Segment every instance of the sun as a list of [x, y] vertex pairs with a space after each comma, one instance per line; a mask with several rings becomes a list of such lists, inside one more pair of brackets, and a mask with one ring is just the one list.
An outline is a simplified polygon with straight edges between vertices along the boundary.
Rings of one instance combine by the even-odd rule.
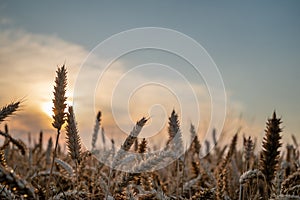
[[47, 116], [52, 117], [53, 113], [52, 109], [53, 105], [53, 103], [51, 102], [46, 102], [42, 103], [42, 107], [41, 105], [42, 110]]

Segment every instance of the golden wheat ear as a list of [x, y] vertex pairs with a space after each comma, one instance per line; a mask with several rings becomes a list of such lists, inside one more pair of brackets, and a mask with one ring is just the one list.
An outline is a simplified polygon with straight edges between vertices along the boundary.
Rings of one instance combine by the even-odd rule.
[[129, 150], [134, 143], [137, 138], [137, 137], [148, 120], [144, 116], [142, 119], [137, 122], [135, 127], [133, 129], [130, 134], [125, 140], [122, 146], [121, 147], [122, 150], [127, 151]]
[[268, 185], [268, 197], [270, 197], [272, 189], [273, 184], [272, 182], [275, 176], [277, 169], [279, 161], [280, 150], [279, 149], [281, 146], [281, 141], [280, 143], [281, 137], [280, 132], [282, 132], [282, 128], [281, 130], [280, 125], [282, 123], [280, 118], [277, 118], [276, 113], [274, 110], [273, 116], [267, 120], [265, 134], [262, 145], [263, 149], [261, 153], [260, 164], [260, 169], [264, 175], [267, 183]]
[[245, 167], [245, 171], [249, 170], [250, 168], [251, 160], [253, 156], [254, 144], [254, 143], [251, 137], [249, 135], [248, 139], [244, 137], [244, 141], [243, 143], [244, 149], [244, 153]]
[[101, 125], [101, 115], [102, 115], [100, 111], [98, 111], [95, 122], [94, 131], [92, 137], [92, 152], [96, 149], [96, 145], [98, 137], [99, 130]]
[[193, 153], [197, 156], [199, 156], [201, 147], [200, 140], [199, 142], [198, 136], [196, 132], [195, 128], [193, 124], [190, 125], [191, 141], [191, 149]]
[[62, 67], [57, 69], [56, 73], [57, 73], [55, 80], [54, 93], [53, 91], [54, 96], [53, 103], [54, 104], [53, 111], [54, 115], [53, 116], [53, 120], [54, 120], [52, 124], [54, 128], [60, 130], [65, 121], [65, 110], [67, 105], [66, 104], [67, 97], [66, 97], [67, 77], [67, 72], [64, 64]]
[[20, 101], [16, 101], [18, 102], [14, 102], [1, 108], [0, 113], [0, 123], [4, 121], [6, 117], [7, 117], [13, 114], [18, 109], [20, 105]]
[[147, 142], [145, 138], [143, 138], [141, 142], [138, 146], [138, 153], [145, 153], [147, 150]]
[[74, 111], [72, 106], [71, 105], [68, 109], [67, 120], [66, 133], [67, 145], [69, 152], [70, 157], [75, 161], [79, 163], [80, 163], [81, 155], [81, 147], [80, 138], [77, 127], [75, 119]]

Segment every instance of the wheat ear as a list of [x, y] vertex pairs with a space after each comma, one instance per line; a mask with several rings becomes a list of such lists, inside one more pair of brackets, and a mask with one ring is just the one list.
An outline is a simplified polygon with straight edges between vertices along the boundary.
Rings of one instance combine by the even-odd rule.
[[55, 80], [54, 93], [53, 91], [54, 96], [53, 103], [54, 104], [53, 111], [54, 115], [53, 116], [53, 120], [54, 120], [52, 124], [55, 129], [60, 130], [65, 121], [65, 110], [67, 105], [66, 104], [67, 97], [66, 97], [67, 77], [67, 72], [64, 64], [62, 67], [57, 69], [56, 73], [57, 73]]
[[169, 123], [168, 130], [169, 138], [167, 142], [167, 148], [169, 148], [171, 146], [176, 146], [177, 149], [176, 150], [177, 152], [182, 153], [183, 149], [182, 135], [181, 133], [180, 126], [178, 118], [178, 114], [173, 110], [170, 117], [169, 116], [169, 120], [168, 125]]
[[282, 131], [280, 127], [281, 121], [281, 119], [276, 117], [276, 113], [274, 110], [273, 117], [267, 120], [265, 133], [266, 132], [265, 136], [263, 140], [263, 145], [262, 143], [263, 149], [261, 154], [260, 163], [260, 169], [264, 175], [267, 183], [268, 185], [268, 198], [271, 195], [272, 181], [274, 179], [277, 168], [279, 161], [279, 155], [280, 153], [279, 148], [281, 147], [280, 138], [281, 140], [280, 132]]
[[101, 123], [101, 113], [100, 110], [97, 114], [95, 123], [94, 130], [92, 138], [92, 151], [93, 153], [93, 149], [94, 151], [96, 147], [97, 138], [98, 140], [98, 135]]
[[130, 134], [125, 140], [121, 147], [121, 148], [117, 153], [112, 163], [112, 168], [115, 168], [117, 163], [121, 160], [124, 155], [126, 151], [128, 151], [134, 143], [137, 138], [137, 137], [141, 131], [143, 127], [146, 123], [148, 119], [147, 120], [144, 116], [142, 119], [137, 122]]
[[11, 115], [19, 108], [20, 102], [19, 100], [18, 102], [14, 102], [6, 106], [2, 107], [2, 109], [0, 111], [0, 124], [3, 120], [4, 121], [5, 118]]
[[199, 157], [201, 146], [201, 145], [198, 138], [195, 128], [193, 124], [190, 125], [191, 141], [191, 147], [192, 151], [196, 154], [197, 157]]
[[81, 155], [81, 147], [80, 138], [77, 127], [75, 119], [74, 111], [72, 106], [69, 106], [67, 116], [66, 136], [68, 149], [68, 152], [75, 164], [76, 184], [76, 189], [78, 186], [78, 164], [80, 163]]
[[[112, 169], [116, 169], [114, 168], [118, 165], [117, 164], [124, 155], [126, 151], [128, 151], [134, 143], [137, 138], [137, 137], [148, 120], [147, 118], [143, 117], [142, 119], [137, 122], [130, 134], [125, 140], [121, 147], [121, 148], [117, 153], [112, 162], [112, 166], [109, 173], [108, 184], [107, 190], [105, 195], [105, 199], [107, 199], [108, 195], [109, 195], [110, 183], [112, 175]], [[112, 143], [113, 144], [114, 144], [113, 140]]]
[[244, 151], [245, 167], [245, 171], [249, 170], [252, 156], [253, 156], [254, 145], [253, 141], [249, 135], [249, 138], [248, 139], [244, 137]]
[[67, 120], [66, 132], [67, 146], [69, 151], [68, 151], [70, 156], [74, 161], [75, 162], [80, 163], [81, 153], [81, 147], [80, 138], [76, 124], [74, 112], [72, 107], [71, 105], [68, 109]]

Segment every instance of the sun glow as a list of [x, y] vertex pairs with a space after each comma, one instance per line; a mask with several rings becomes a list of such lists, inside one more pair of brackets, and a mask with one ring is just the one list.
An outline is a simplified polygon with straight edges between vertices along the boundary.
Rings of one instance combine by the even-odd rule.
[[[42, 103], [41, 108], [41, 109], [48, 117], [52, 118], [53, 114], [53, 108], [52, 110], [53, 104], [53, 102], [51, 101], [47, 102]], [[72, 102], [71, 101], [67, 101], [66, 104], [68, 105], [72, 105]], [[67, 107], [66, 110], [64, 111], [67, 111]]]
[[53, 113], [52, 109], [53, 105], [53, 103], [51, 102], [44, 102], [41, 107], [42, 107], [42, 111], [46, 114], [48, 115], [46, 116], [52, 117]]

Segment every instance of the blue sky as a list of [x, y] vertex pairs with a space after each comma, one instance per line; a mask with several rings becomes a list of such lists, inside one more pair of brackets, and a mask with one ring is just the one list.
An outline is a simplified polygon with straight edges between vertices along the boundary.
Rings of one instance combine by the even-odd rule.
[[[229, 98], [229, 105], [233, 107], [235, 113], [242, 113], [245, 120], [249, 122], [255, 119], [255, 124], [263, 130], [266, 118], [276, 109], [278, 113], [283, 119], [286, 132], [299, 135], [300, 125], [299, 121], [300, 103], [300, 66], [300, 1], [274, 1], [268, 0], [266, 1], [191, 1], [187, 3], [182, 1], [79, 1], [50, 1], [46, 2], [32, 1], [1, 1], [0, 6], [1, 31], [10, 30], [17, 30], [21, 33], [17, 37], [23, 34], [34, 35], [56, 38], [69, 44], [73, 44], [82, 50], [88, 52], [100, 42], [114, 34], [130, 29], [140, 27], [161, 27], [173, 29], [191, 37], [201, 44], [211, 56], [220, 70]], [[62, 52], [61, 58], [65, 58], [68, 62], [69, 57]], [[55, 60], [57, 66], [65, 60]], [[41, 40], [41, 45], [46, 40]], [[50, 75], [50, 80], [54, 79]]]

